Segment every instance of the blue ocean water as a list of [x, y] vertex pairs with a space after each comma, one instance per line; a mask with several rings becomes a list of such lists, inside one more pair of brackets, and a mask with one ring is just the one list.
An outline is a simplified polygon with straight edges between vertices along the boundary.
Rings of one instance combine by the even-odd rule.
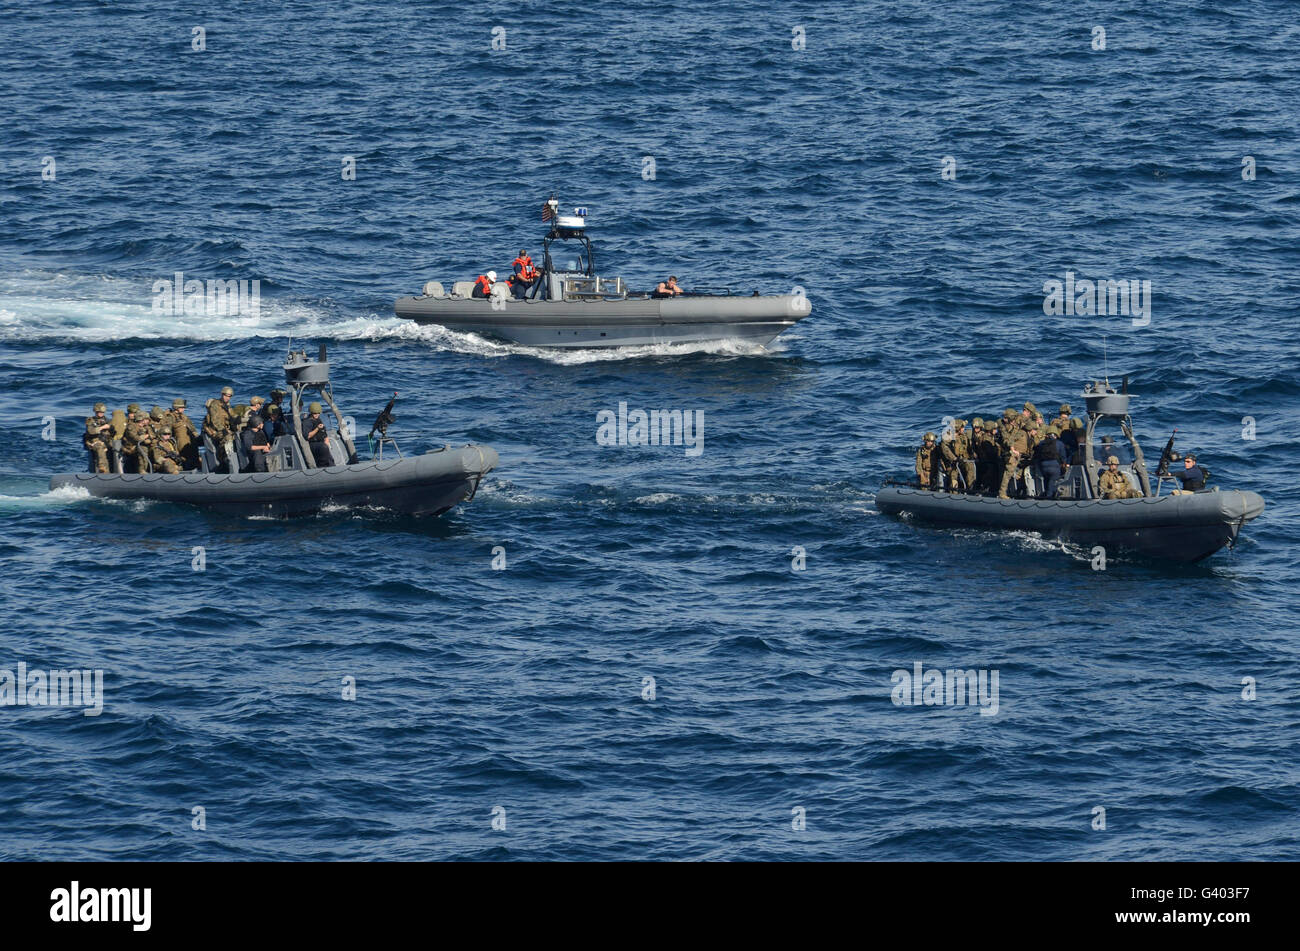
[[[126, 859], [1300, 859], [1296, 457], [1300, 385], [1299, 29], [1293, 4], [965, 2], [753, 5], [682, 0], [599, 8], [552, 0], [528, 6], [287, 2], [227, 5], [130, 1], [0, 6], [0, 611], [0, 667], [103, 669], [104, 712], [0, 706], [0, 857]], [[363, 423], [398, 389], [396, 437], [406, 451], [474, 440], [497, 448], [502, 463], [470, 504], [433, 521], [343, 511], [291, 522], [231, 519], [176, 506], [107, 504], [47, 492], [49, 475], [83, 465], [77, 434], [92, 401], [201, 404], [227, 382], [243, 397], [273, 386], [288, 339], [329, 344], [339, 396]], [[1156, 452], [1174, 426], [1224, 485], [1259, 490], [1269, 507], [1236, 547], [1190, 568], [1119, 559], [1094, 572], [1088, 553], [1029, 536], [920, 529], [876, 514], [872, 493], [946, 415], [982, 415], [1028, 399], [1051, 409], [1103, 372], [1131, 375], [1139, 435]], [[814, 314], [766, 351], [737, 344], [556, 353], [504, 345], [395, 319], [391, 302], [430, 279], [465, 279], [541, 242], [540, 203], [551, 193], [588, 207], [601, 270], [643, 286], [673, 271], [687, 283], [809, 293]], [[619, 405], [702, 411], [705, 451], [597, 446], [596, 414]], [[1151, 320], [1043, 313], [1043, 284], [1066, 275], [1152, 281]], [[222, 318], [155, 315], [151, 287], [179, 270], [188, 277], [261, 280], [261, 314]], [[998, 711], [894, 705], [890, 676], [914, 666], [998, 671]]]

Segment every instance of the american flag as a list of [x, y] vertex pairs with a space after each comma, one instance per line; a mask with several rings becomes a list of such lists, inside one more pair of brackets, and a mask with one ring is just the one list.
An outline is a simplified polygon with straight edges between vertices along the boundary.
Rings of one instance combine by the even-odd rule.
[[550, 203], [550, 199], [543, 204], [542, 217], [543, 222], [550, 221], [554, 216], [554, 212]]

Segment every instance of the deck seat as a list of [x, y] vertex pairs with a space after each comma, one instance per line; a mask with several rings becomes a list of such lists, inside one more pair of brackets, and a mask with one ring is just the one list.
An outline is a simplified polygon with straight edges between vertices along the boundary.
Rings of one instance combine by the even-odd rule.
[[443, 285], [439, 282], [430, 281], [425, 284], [422, 290], [422, 296], [429, 298], [441, 298], [445, 296]]
[[472, 297], [474, 282], [470, 281], [460, 281], [454, 283], [452, 287], [452, 296], [467, 298]]

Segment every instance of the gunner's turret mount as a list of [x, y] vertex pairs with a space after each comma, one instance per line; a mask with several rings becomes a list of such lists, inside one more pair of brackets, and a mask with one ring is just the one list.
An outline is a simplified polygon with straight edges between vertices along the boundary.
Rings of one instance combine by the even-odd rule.
[[1117, 392], [1108, 382], [1095, 381], [1084, 388], [1083, 396], [1089, 416], [1100, 416], [1124, 418], [1128, 416], [1130, 396], [1127, 391], [1127, 378], [1125, 378], [1125, 384], [1122, 390]]
[[310, 359], [305, 350], [295, 351], [290, 350], [283, 366], [287, 383], [297, 387], [321, 387], [329, 384], [329, 365], [326, 353], [326, 345], [321, 343], [317, 360]]

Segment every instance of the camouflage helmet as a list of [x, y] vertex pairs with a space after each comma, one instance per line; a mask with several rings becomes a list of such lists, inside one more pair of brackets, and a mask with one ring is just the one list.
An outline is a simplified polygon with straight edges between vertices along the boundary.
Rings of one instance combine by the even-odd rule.
[[1070, 404], [1062, 403], [1059, 408], [1059, 412], [1068, 414], [1072, 412]]
[[924, 436], [924, 442], [933, 442], [935, 439], [935, 433], [927, 431]]
[[1119, 461], [1117, 457], [1113, 455], [1107, 456], [1106, 465], [1118, 465]]
[[183, 398], [177, 398], [173, 400], [172, 407], [174, 409], [182, 409], [186, 408], [187, 404], [186, 400]]
[[272, 402], [275, 403], [281, 402], [287, 394], [283, 389], [275, 388], [270, 391], [270, 397]]
[[978, 417], [973, 418], [973, 427], [977, 429], [983, 428], [984, 422], [983, 418]]
[[155, 404], [151, 409], [149, 415], [152, 420], [157, 421], [161, 421], [163, 417], [163, 410], [159, 405]]
[[106, 405], [102, 402], [96, 402], [93, 407], [93, 412], [97, 414], [101, 412], [106, 412]]
[[1016, 410], [1012, 408], [1008, 408], [1004, 410], [1003, 417], [1008, 419], [1017, 415]]
[[234, 392], [233, 388], [230, 386], [224, 386], [221, 391], [221, 396], [233, 396]]
[[961, 431], [965, 429], [967, 421], [963, 419], [955, 419], [953, 422], [953, 429], [957, 431]]
[[141, 411], [139, 403], [132, 403], [128, 405], [127, 410], [128, 414], [133, 415], [138, 415]]
[[267, 409], [267, 414], [273, 417], [283, 415], [283, 411], [281, 406], [273, 403]]
[[1024, 404], [1023, 409], [1033, 414], [1037, 414], [1037, 409], [1032, 402], [1026, 401]]
[[158, 438], [163, 439], [169, 439], [173, 438], [172, 432], [169, 428], [163, 427], [157, 434]]
[[265, 403], [265, 399], [259, 396], [254, 396], [250, 398], [249, 405], [252, 406], [259, 406]]
[[309, 404], [308, 410], [310, 414], [319, 414], [322, 410], [320, 402], [313, 402]]
[[1058, 426], [1054, 424], [1049, 424], [1046, 428], [1046, 433], [1052, 436], [1060, 436], [1060, 430]]

